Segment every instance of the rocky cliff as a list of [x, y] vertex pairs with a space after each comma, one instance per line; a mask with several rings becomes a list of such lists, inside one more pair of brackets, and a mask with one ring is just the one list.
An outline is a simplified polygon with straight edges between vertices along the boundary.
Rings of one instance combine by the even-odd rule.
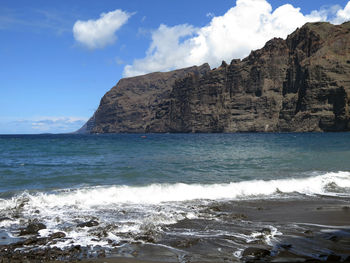
[[253, 52], [243, 60], [235, 59], [229, 64], [223, 63], [219, 68], [211, 70], [208, 64], [164, 73], [153, 73], [137, 77], [121, 79], [116, 86], [104, 95], [95, 114], [80, 131], [92, 133], [147, 132], [279, 132], [350, 131], [349, 113], [350, 95], [350, 22], [337, 26], [326, 23], [308, 23], [288, 36], [286, 40], [276, 38], [269, 41], [262, 49]]

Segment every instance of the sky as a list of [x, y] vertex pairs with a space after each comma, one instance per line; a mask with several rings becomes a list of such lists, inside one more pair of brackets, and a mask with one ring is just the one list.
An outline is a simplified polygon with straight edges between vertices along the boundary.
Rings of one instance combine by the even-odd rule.
[[320, 0], [316, 1], [294, 0], [178, 0], [174, 1], [156, 0], [26, 0], [0, 0], [0, 134], [67, 133], [79, 129], [93, 114], [98, 107], [101, 97], [123, 77], [130, 77], [157, 71], [166, 71], [208, 62], [212, 68], [217, 67], [224, 60], [228, 62], [235, 58], [244, 58], [253, 50], [263, 47], [264, 43], [275, 36], [284, 38], [306, 22], [326, 21], [337, 25], [350, 20], [350, 1], [338, 0]]

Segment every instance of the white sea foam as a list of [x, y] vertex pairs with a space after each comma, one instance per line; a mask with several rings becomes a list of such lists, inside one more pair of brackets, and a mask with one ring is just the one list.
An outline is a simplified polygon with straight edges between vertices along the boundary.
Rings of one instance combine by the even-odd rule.
[[[59, 191], [55, 193], [43, 193], [34, 195], [26, 194], [30, 204], [34, 206], [49, 209], [66, 206], [70, 207], [75, 206], [80, 209], [91, 208], [116, 204], [158, 204], [164, 202], [175, 202], [202, 199], [216, 200], [221, 199], [242, 199], [252, 197], [260, 197], [273, 195], [277, 192], [289, 193], [296, 192], [309, 195], [321, 194], [328, 195], [335, 195], [339, 193], [339, 189], [346, 188], [350, 188], [350, 172], [334, 172], [303, 178], [296, 178], [272, 180], [255, 180], [238, 182], [234, 182], [226, 184], [186, 184], [182, 183], [170, 184], [153, 184], [146, 186], [120, 186], [98, 187]], [[10, 200], [0, 200], [0, 209], [11, 206], [18, 202], [18, 197], [15, 197]], [[346, 194], [346, 190], [344, 192], [340, 194]], [[335, 187], [337, 190], [333, 191]]]
[[27, 221], [35, 218], [44, 223], [48, 228], [39, 232], [43, 236], [47, 236], [54, 232], [61, 231], [65, 232], [69, 238], [55, 245], [63, 247], [71, 245], [70, 241], [79, 244], [107, 245], [107, 238], [91, 244], [91, 240], [95, 235], [91, 229], [76, 227], [78, 223], [97, 218], [99, 225], [108, 229], [109, 239], [116, 241], [122, 236], [127, 238], [136, 234], [146, 233], [150, 231], [160, 231], [157, 226], [174, 223], [186, 218], [193, 219], [198, 217], [199, 209], [193, 209], [194, 204], [204, 206], [214, 200], [232, 200], [252, 198], [278, 197], [280, 192], [287, 193], [296, 192], [309, 195], [350, 195], [350, 172], [336, 172], [332, 173], [317, 174], [302, 178], [294, 178], [264, 181], [258, 180], [235, 182], [224, 184], [154, 184], [146, 186], [121, 186], [95, 187], [79, 189], [69, 189], [48, 193], [38, 193], [34, 194], [24, 193], [11, 199], [0, 199], [0, 215], [10, 216], [20, 212], [20, 219], [2, 220], [0, 226], [6, 229], [17, 229], [21, 227], [21, 218]]

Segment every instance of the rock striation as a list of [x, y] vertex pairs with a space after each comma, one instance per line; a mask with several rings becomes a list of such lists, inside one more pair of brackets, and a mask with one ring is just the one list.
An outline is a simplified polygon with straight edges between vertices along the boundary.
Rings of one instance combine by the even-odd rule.
[[211, 70], [208, 64], [163, 73], [159, 72], [120, 80], [117, 85], [104, 95], [94, 116], [78, 131], [90, 133], [204, 132], [301, 132], [350, 131], [350, 22], [337, 26], [327, 23], [308, 23], [288, 36], [286, 40], [275, 38], [267, 42], [262, 49], [254, 51], [245, 59], [233, 59], [229, 65], [223, 61], [220, 67]]

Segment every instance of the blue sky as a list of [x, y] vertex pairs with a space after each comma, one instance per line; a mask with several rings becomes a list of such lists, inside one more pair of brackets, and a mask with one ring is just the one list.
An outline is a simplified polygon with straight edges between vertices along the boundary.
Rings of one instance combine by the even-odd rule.
[[153, 0], [101, 0], [97, 1], [81, 0], [70, 1], [66, 0], [1, 0], [0, 5], [0, 134], [12, 133], [53, 133], [70, 132], [79, 128], [96, 110], [102, 96], [123, 77], [138, 75], [154, 71], [162, 71], [209, 62], [211, 67], [215, 67], [223, 61], [246, 56], [252, 49], [261, 48], [266, 41], [275, 36], [284, 38], [297, 27], [309, 21], [328, 21], [338, 24], [350, 19], [350, 5], [348, 1], [336, 0], [307, 1], [303, 0], [223, 0], [215, 1], [179, 0], [175, 1]]

